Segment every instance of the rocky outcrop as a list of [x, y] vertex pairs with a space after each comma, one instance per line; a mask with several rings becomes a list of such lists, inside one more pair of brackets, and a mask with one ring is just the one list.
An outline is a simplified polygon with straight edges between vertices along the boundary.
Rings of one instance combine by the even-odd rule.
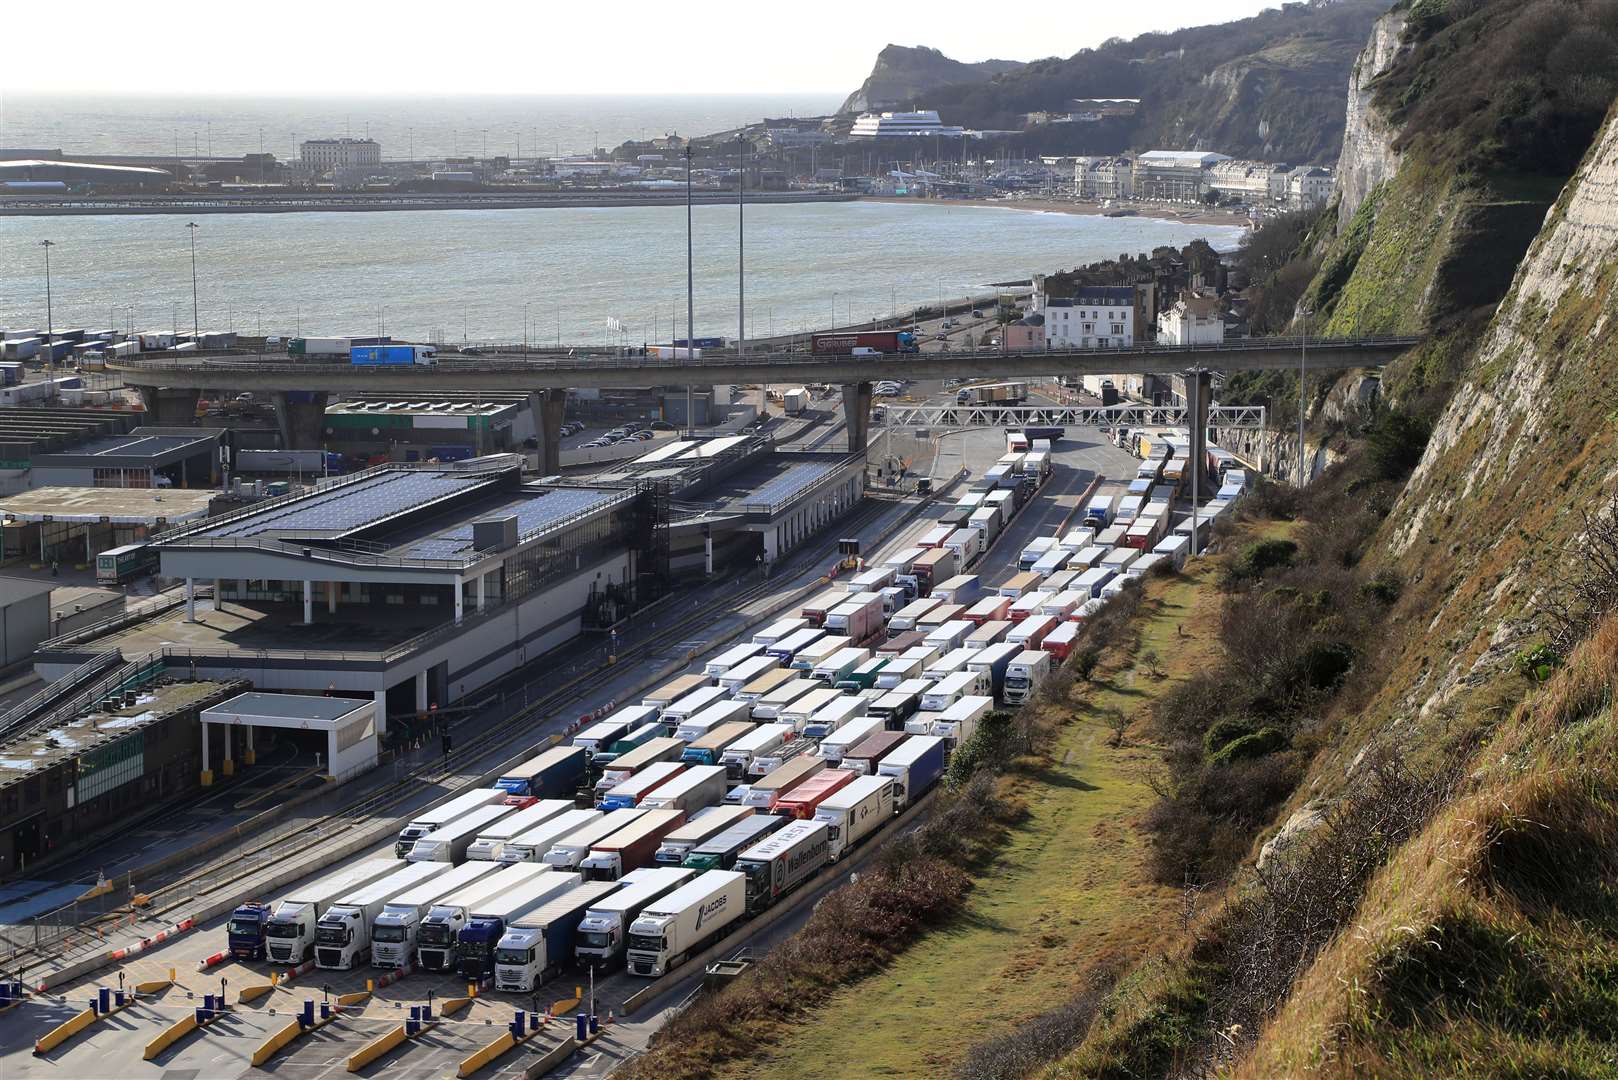
[[1337, 168], [1340, 228], [1345, 228], [1372, 189], [1397, 171], [1399, 160], [1393, 146], [1395, 132], [1372, 106], [1373, 82], [1398, 59], [1405, 47], [1403, 41], [1406, 19], [1403, 11], [1391, 11], [1376, 21], [1366, 45], [1356, 60], [1350, 75], [1343, 145]]
[[929, 92], [945, 86], [986, 82], [996, 75], [1021, 68], [1023, 64], [1017, 61], [993, 60], [971, 63], [956, 61], [931, 48], [902, 46], [889, 44], [880, 52], [872, 72], [858, 90], [847, 98], [839, 110], [845, 113], [896, 108], [927, 107], [921, 99]]

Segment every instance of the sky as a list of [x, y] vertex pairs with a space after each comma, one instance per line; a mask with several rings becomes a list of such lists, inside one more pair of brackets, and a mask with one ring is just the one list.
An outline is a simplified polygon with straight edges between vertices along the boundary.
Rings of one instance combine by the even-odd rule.
[[368, 0], [279, 0], [272, 4], [222, 4], [215, 0], [162, 0], [156, 5], [117, 0], [77, 0], [68, 10], [57, 4], [8, 3], [5, 19], [8, 41], [63, 41], [73, 57], [103, 57], [101, 62], [27, 62], [0, 65], [0, 89], [43, 92], [192, 92], [214, 96], [238, 94], [427, 93], [597, 94], [850, 92], [862, 82], [885, 43], [931, 46], [958, 60], [1029, 59], [1070, 54], [1111, 37], [1228, 21], [1280, 5], [1274, 0], [1156, 0], [1148, 4], [1105, 4], [1090, 0], [1062, 9], [1062, 18], [1038, 7], [1001, 9], [942, 0], [923, 6], [824, 0], [789, 5], [768, 0], [618, 0], [608, 3], [501, 0]]

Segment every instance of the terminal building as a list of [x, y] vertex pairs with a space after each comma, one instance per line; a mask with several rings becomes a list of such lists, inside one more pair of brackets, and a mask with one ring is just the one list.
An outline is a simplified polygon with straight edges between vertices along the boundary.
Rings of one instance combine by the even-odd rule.
[[455, 703], [590, 628], [608, 627], [667, 590], [667, 489], [650, 482], [524, 482], [518, 455], [496, 455], [448, 464], [385, 464], [303, 491], [166, 531], [155, 540], [163, 576], [184, 580], [184, 601], [145, 619], [107, 630], [64, 635], [43, 644], [36, 667], [50, 679], [110, 648], [127, 657], [156, 656], [199, 677], [249, 680], [259, 689], [370, 697], [377, 702], [377, 732], [385, 735], [389, 715], [412, 715]]

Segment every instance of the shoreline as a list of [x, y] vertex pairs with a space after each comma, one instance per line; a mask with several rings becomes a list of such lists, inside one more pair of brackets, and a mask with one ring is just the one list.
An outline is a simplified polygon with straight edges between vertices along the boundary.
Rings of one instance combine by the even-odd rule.
[[1056, 213], [1080, 216], [1111, 217], [1115, 219], [1148, 218], [1184, 224], [1250, 228], [1251, 223], [1246, 216], [1236, 212], [1207, 209], [1177, 211], [1166, 207], [1140, 206], [1124, 207], [1131, 213], [1117, 214], [1097, 203], [1049, 199], [924, 199], [894, 196], [863, 196], [861, 200], [897, 204], [975, 207], [1038, 213]]
[[[598, 194], [558, 194], [466, 193], [435, 195], [405, 194], [373, 195], [360, 194], [320, 196], [307, 193], [270, 196], [134, 196], [73, 199], [25, 197], [0, 202], [0, 217], [119, 216], [225, 214], [349, 213], [411, 212], [444, 210], [581, 209], [686, 206], [685, 192], [603, 191]], [[858, 201], [859, 195], [823, 192], [760, 192], [748, 195], [748, 204], [798, 204]], [[735, 193], [709, 189], [693, 192], [693, 205], [734, 205]]]

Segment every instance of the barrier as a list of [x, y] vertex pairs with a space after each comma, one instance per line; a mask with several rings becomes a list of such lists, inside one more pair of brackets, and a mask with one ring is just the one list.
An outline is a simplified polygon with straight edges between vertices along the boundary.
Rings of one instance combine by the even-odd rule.
[[157, 1036], [146, 1045], [143, 1057], [145, 1061], [151, 1061], [183, 1037], [198, 1029], [198, 1022], [194, 1011], [183, 1017]]
[[47, 1053], [86, 1029], [98, 1019], [98, 1013], [91, 1008], [79, 1013], [50, 1031], [36, 1041], [34, 1051], [36, 1055]]
[[460, 1064], [456, 1076], [463, 1079], [471, 1076], [519, 1045], [519, 1041], [508, 1030], [493, 1041], [467, 1057]]
[[294, 1019], [284, 1027], [271, 1035], [255, 1050], [251, 1058], [251, 1064], [255, 1067], [262, 1066], [301, 1035], [303, 1030], [301, 1023]]
[[273, 992], [275, 985], [270, 983], [262, 983], [243, 987], [239, 992], [239, 1001], [243, 1003], [250, 1003]]
[[359, 991], [350, 993], [338, 995], [336, 1000], [339, 1007], [344, 1007], [361, 1004], [367, 1001], [371, 995], [371, 991]]
[[118, 962], [143, 952], [194, 928], [196, 924], [195, 918], [188, 918], [133, 945], [124, 948], [113, 950], [107, 954], [107, 961]]
[[440, 1007], [440, 1015], [448, 1017], [469, 1007], [474, 999], [469, 996], [444, 999]]
[[569, 1034], [560, 1044], [545, 1053], [541, 1058], [530, 1065], [523, 1071], [524, 1080], [534, 1080], [545, 1075], [560, 1065], [576, 1052], [579, 1045], [575, 1035]]
[[407, 1038], [405, 1026], [401, 1025], [390, 1030], [349, 1056], [346, 1065], [347, 1071], [351, 1073], [358, 1072], [386, 1053], [403, 1044]]
[[134, 988], [136, 993], [140, 995], [152, 995], [160, 993], [173, 985], [172, 979], [163, 979], [137, 983]]
[[222, 950], [202, 959], [198, 961], [197, 971], [205, 971], [212, 967], [231, 959], [231, 954], [227, 951]]

